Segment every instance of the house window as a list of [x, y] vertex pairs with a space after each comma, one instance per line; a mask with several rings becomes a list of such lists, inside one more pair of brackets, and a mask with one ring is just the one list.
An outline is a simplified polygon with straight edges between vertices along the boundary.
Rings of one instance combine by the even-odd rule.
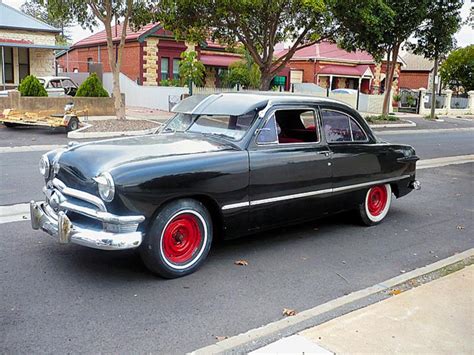
[[87, 57], [87, 68], [89, 69], [87, 69], [90, 73], [90, 65], [93, 64], [93, 58], [89, 57], [88, 59]]
[[3, 47], [4, 58], [2, 58], [4, 63], [3, 64], [5, 72], [4, 75], [5, 83], [14, 83], [14, 79], [13, 58], [13, 48], [11, 47]]
[[169, 79], [169, 58], [166, 57], [162, 57], [161, 60], [161, 80], [165, 80]]
[[19, 80], [21, 83], [21, 80], [30, 74], [30, 66], [29, 49], [27, 48], [19, 48], [18, 51], [19, 71]]
[[175, 58], [174, 60], [173, 58], [173, 79], [179, 80], [179, 67], [180, 59]]

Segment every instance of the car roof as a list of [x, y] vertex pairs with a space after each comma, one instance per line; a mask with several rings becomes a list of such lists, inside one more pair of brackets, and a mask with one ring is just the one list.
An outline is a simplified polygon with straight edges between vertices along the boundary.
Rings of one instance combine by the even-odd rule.
[[174, 107], [172, 111], [178, 113], [199, 114], [220, 115], [218, 114], [233, 115], [237, 116], [245, 114], [253, 110], [257, 110], [262, 109], [270, 103], [273, 105], [277, 104], [324, 103], [334, 103], [345, 106], [351, 107], [343, 102], [328, 98], [297, 94], [287, 93], [270, 93], [222, 93], [206, 95], [193, 95], [183, 100]]

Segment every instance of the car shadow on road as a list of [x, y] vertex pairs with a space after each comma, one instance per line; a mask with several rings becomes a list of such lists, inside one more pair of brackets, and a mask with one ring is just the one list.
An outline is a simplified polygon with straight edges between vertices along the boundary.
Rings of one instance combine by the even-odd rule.
[[[214, 243], [207, 261], [199, 272], [183, 278], [187, 280], [195, 278], [197, 274], [205, 273], [205, 269], [213, 270], [218, 269], [224, 264], [228, 266], [251, 250], [253, 255], [257, 254], [268, 255], [275, 249], [286, 249], [294, 245], [295, 241], [304, 242], [310, 239], [329, 238], [333, 231], [351, 228], [358, 225], [350, 214], [343, 213], [337, 215], [305, 223], [248, 235], [237, 239], [223, 241], [219, 240]], [[58, 268], [66, 268], [72, 277], [73, 273], [81, 279], [88, 278], [109, 280], [158, 281], [166, 281], [147, 270], [141, 260], [137, 250], [116, 251], [112, 252], [87, 248], [75, 245], [69, 245], [67, 251], [64, 246], [56, 245], [57, 252], [52, 251], [49, 256], [55, 258], [54, 263], [59, 264]]]

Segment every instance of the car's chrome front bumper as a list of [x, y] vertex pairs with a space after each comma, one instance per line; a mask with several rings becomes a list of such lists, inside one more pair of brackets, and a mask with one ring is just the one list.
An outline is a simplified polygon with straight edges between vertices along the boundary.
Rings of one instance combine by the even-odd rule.
[[[60, 243], [73, 243], [93, 248], [105, 250], [120, 250], [136, 248], [142, 243], [142, 233], [138, 231], [133, 231], [113, 232], [102, 230], [98, 230], [91, 227], [80, 225], [74, 225], [63, 211], [56, 212], [45, 202], [39, 202], [31, 201], [30, 205], [31, 223], [33, 229], [41, 229], [50, 235], [58, 239]], [[128, 216], [124, 217], [112, 215], [106, 213], [107, 221], [113, 221], [119, 225], [127, 224], [136, 222], [136, 226], [145, 219], [141, 216], [133, 217]]]

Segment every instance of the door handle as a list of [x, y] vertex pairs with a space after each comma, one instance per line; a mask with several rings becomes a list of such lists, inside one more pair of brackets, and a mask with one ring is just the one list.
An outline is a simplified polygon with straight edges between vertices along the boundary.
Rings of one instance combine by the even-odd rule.
[[329, 151], [319, 151], [316, 153], [323, 155], [327, 157], [329, 157], [331, 152]]

